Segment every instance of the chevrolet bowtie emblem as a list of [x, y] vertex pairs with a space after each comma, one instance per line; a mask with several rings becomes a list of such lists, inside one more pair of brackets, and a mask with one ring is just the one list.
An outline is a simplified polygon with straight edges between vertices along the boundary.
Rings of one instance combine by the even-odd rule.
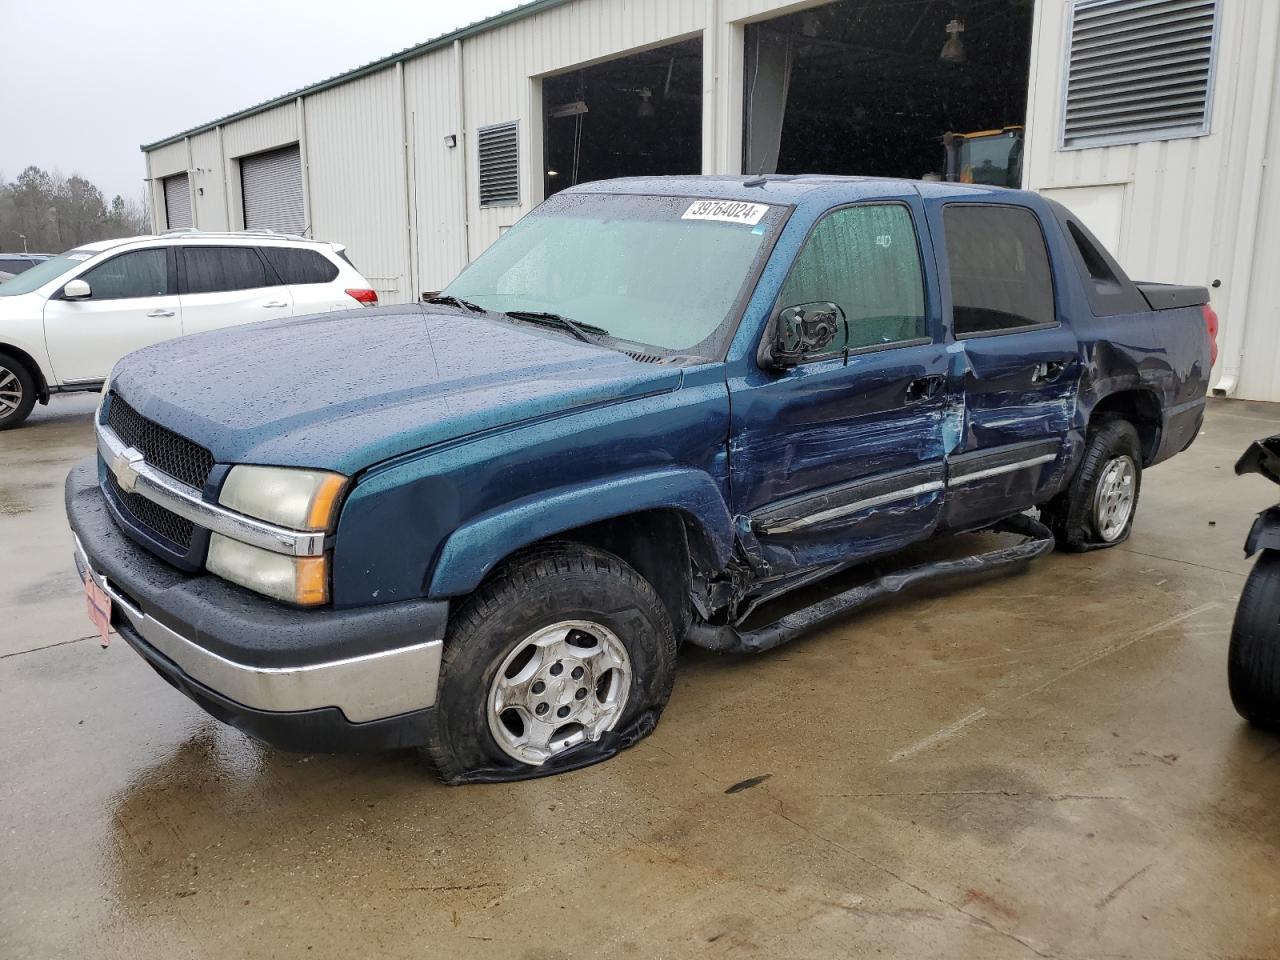
[[127, 493], [134, 492], [138, 475], [137, 468], [146, 461], [143, 454], [135, 448], [130, 447], [116, 454], [109, 466], [121, 490]]

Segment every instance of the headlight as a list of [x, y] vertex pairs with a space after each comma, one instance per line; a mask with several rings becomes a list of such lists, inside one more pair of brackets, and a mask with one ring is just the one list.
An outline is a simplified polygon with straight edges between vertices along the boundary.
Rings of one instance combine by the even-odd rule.
[[206, 565], [210, 572], [254, 591], [284, 602], [306, 606], [318, 605], [328, 602], [328, 577], [325, 557], [292, 557], [273, 552], [212, 533]]
[[305, 469], [239, 465], [230, 470], [219, 497], [219, 504], [255, 518], [297, 530], [329, 530], [336, 518], [336, 508], [347, 478], [339, 474]]
[[[254, 518], [295, 530], [328, 531], [335, 525], [339, 500], [348, 478], [335, 473], [305, 469], [241, 465], [231, 468], [219, 496], [220, 505]], [[329, 602], [327, 557], [323, 556], [293, 557], [266, 550], [217, 534], [211, 535], [206, 567], [210, 572], [259, 593], [292, 604], [311, 606]]]

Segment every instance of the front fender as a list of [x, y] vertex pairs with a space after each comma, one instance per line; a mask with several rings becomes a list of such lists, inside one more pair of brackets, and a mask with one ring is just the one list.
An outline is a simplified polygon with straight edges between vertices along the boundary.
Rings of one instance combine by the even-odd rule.
[[455, 530], [447, 539], [431, 576], [428, 596], [438, 599], [472, 592], [503, 559], [525, 546], [585, 525], [649, 509], [679, 509], [701, 527], [720, 567], [727, 563], [733, 549], [733, 527], [731, 515], [714, 479], [704, 471], [688, 468], [669, 468], [620, 475], [604, 481], [561, 487], [547, 493], [518, 500], [483, 514]]

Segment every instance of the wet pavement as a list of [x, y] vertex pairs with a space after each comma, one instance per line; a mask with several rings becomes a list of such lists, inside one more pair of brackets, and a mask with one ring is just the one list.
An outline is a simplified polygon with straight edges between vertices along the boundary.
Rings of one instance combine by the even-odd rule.
[[29, 427], [0, 436], [0, 869], [0, 958], [369, 957], [825, 957], [882, 954], [918, 957], [1280, 957], [1280, 741], [1241, 724], [1225, 691], [1225, 653], [1233, 609], [1248, 568], [1239, 549], [1253, 513], [1277, 499], [1276, 488], [1259, 477], [1235, 478], [1230, 467], [1250, 439], [1280, 430], [1280, 407], [1217, 401], [1193, 450], [1146, 475], [1135, 535], [1122, 549], [1038, 560], [1027, 572], [910, 593], [758, 658], [732, 659], [686, 649], [672, 702], [654, 736], [609, 763], [562, 777], [513, 785], [442, 788], [410, 753], [355, 757], [297, 756], [264, 748], [210, 719], [157, 677], [122, 641], [103, 651], [87, 626], [61, 506], [61, 480], [72, 463], [91, 451], [89, 397], [39, 407]]

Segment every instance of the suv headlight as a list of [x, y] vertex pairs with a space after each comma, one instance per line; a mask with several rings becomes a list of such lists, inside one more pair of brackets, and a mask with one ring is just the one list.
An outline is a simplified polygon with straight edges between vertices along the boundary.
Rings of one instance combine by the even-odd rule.
[[[337, 507], [348, 478], [339, 474], [305, 469], [241, 465], [231, 468], [218, 500], [222, 506], [261, 520], [296, 530], [329, 531], [336, 521]], [[268, 551], [218, 534], [212, 534], [206, 564], [207, 570], [232, 582], [281, 601], [306, 606], [321, 605], [329, 600], [329, 576], [327, 556], [293, 557]]]

